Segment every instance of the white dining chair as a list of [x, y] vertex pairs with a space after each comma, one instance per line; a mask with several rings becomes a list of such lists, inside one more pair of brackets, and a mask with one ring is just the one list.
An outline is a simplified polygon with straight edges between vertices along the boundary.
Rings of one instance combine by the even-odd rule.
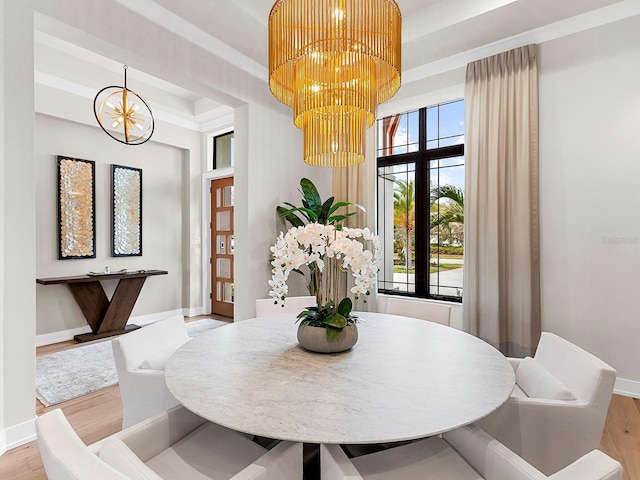
[[115, 434], [92, 446], [85, 446], [59, 408], [36, 418], [37, 438], [43, 462], [49, 480], [182, 480], [186, 479], [213, 480], [262, 480], [283, 479], [301, 480], [303, 464], [301, 443], [281, 442], [270, 450], [263, 448], [237, 432], [204, 420], [180, 405]]
[[190, 339], [183, 316], [177, 315], [118, 337], [112, 340], [112, 346], [122, 400], [123, 412], [123, 429], [179, 404], [166, 386], [164, 378], [164, 366], [171, 355]]
[[48, 480], [130, 480], [129, 478], [98, 458], [99, 445], [86, 446], [73, 429], [60, 409], [55, 409], [36, 418], [35, 424], [39, 451]]
[[548, 332], [543, 332], [535, 355], [524, 359], [508, 358], [516, 374], [516, 385], [510, 399], [495, 412], [477, 422], [485, 431], [547, 475], [552, 474], [600, 445], [606, 417], [616, 378], [616, 371], [600, 359], [563, 338]]
[[592, 451], [552, 476], [548, 476], [538, 470], [473, 424], [444, 434], [375, 453], [349, 459], [339, 445], [321, 445], [321, 480], [518, 480], [622, 480], [622, 468], [620, 464], [599, 450]]
[[408, 299], [409, 298], [388, 297], [387, 302], [386, 313], [390, 314], [410, 317], [429, 321], [449, 326], [451, 314], [451, 306], [445, 304]]
[[272, 298], [266, 299], [256, 299], [256, 317], [264, 317], [269, 315], [273, 315], [287, 313], [299, 313], [307, 307], [316, 305], [316, 296], [293, 296], [291, 297], [286, 297], [284, 303], [276, 305]]

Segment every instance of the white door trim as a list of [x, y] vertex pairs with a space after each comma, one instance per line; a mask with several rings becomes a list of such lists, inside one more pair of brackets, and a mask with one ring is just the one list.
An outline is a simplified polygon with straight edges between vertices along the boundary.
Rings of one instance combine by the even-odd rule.
[[202, 245], [202, 269], [203, 275], [202, 288], [203, 307], [207, 315], [211, 310], [211, 300], [208, 294], [212, 292], [211, 279], [211, 267], [209, 261], [211, 257], [211, 230], [209, 226], [211, 213], [211, 198], [210, 185], [211, 181], [235, 176], [234, 175], [234, 168], [230, 167], [206, 172], [202, 174], [202, 223]]

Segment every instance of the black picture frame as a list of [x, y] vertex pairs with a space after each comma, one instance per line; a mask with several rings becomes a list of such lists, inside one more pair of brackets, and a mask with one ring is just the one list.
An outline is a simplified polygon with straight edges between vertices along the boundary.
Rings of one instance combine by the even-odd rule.
[[127, 166], [111, 164], [111, 257], [142, 256], [142, 193], [143, 189], [142, 178], [142, 169]]
[[57, 222], [58, 260], [96, 258], [95, 198], [95, 162], [66, 156], [57, 156]]

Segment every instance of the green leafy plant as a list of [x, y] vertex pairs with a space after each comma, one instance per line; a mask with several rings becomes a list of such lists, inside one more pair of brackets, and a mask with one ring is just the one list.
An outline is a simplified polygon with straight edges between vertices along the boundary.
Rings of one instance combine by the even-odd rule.
[[352, 302], [349, 297], [343, 298], [336, 309], [335, 304], [331, 301], [321, 307], [307, 307], [307, 309], [299, 313], [297, 317], [301, 325], [306, 325], [320, 327], [324, 327], [326, 330], [327, 338], [331, 340], [336, 339], [341, 335], [344, 328], [349, 325], [357, 323], [359, 317], [352, 313]]
[[[301, 202], [303, 206], [296, 206], [288, 202], [284, 202], [284, 206], [277, 206], [276, 211], [279, 217], [285, 221], [290, 223], [292, 227], [298, 227], [303, 226], [308, 223], [318, 223], [324, 225], [336, 225], [337, 230], [342, 227], [341, 222], [357, 214], [357, 212], [349, 212], [341, 214], [336, 214], [337, 210], [343, 207], [353, 206], [366, 213], [366, 209], [361, 205], [351, 202], [341, 201], [334, 203], [335, 198], [333, 196], [324, 201], [321, 198], [317, 188], [311, 180], [303, 177], [300, 181], [300, 186], [299, 191], [302, 195]], [[311, 295], [316, 295], [317, 291], [316, 268], [315, 264], [308, 265], [310, 278], [307, 286], [308, 290]], [[306, 278], [305, 274], [302, 270], [296, 269], [294, 271]]]
[[[311, 279], [308, 285], [309, 293], [316, 296], [316, 305], [305, 309], [298, 316], [301, 325], [307, 325], [326, 328], [328, 340], [334, 340], [340, 337], [345, 327], [357, 323], [358, 317], [351, 312], [353, 304], [349, 298], [344, 298], [338, 302], [336, 296], [339, 291], [341, 273], [346, 271], [343, 267], [343, 261], [335, 257], [343, 257], [344, 252], [324, 258], [322, 253], [325, 278], [323, 282], [323, 272], [316, 261], [302, 262], [298, 257], [295, 267], [281, 273], [284, 263], [275, 260], [280, 253], [276, 244], [271, 262], [274, 267], [274, 277], [271, 283], [274, 290], [270, 293], [278, 304], [285, 299], [280, 288], [288, 276], [289, 270], [304, 275], [298, 267], [303, 264], [307, 265]], [[378, 239], [368, 229], [362, 230], [350, 229], [342, 226], [342, 222], [357, 214], [357, 211], [343, 213], [340, 209], [352, 206], [364, 212], [365, 208], [357, 203], [345, 202], [335, 202], [335, 198], [331, 197], [323, 201], [315, 185], [307, 178], [301, 178], [299, 191], [302, 195], [302, 206], [297, 206], [288, 202], [275, 208], [279, 217], [292, 225], [287, 235], [295, 237], [295, 230], [301, 227], [312, 230], [322, 230], [321, 224], [332, 231], [330, 237], [343, 236], [366, 237], [365, 242], [373, 242], [375, 253]], [[307, 254], [314, 254], [312, 246], [308, 246]], [[374, 258], [376, 272], [379, 255]], [[332, 240], [327, 239], [327, 249]]]
[[345, 214], [335, 214], [339, 208], [344, 207], [353, 206], [363, 211], [366, 211], [364, 207], [358, 204], [349, 202], [341, 201], [334, 203], [334, 197], [331, 197], [325, 201], [322, 200], [316, 187], [311, 180], [303, 177], [300, 181], [300, 192], [303, 196], [302, 201], [302, 206], [296, 206], [287, 202], [283, 202], [288, 208], [279, 205], [276, 209], [278, 216], [288, 222], [294, 227], [304, 226], [307, 223], [317, 223], [325, 225], [332, 224], [337, 224], [356, 214], [358, 212], [349, 212]]

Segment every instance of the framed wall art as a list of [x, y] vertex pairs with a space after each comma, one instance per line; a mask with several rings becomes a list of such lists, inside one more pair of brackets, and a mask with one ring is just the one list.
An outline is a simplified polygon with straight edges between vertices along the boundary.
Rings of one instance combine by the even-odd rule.
[[142, 169], [112, 164], [112, 220], [111, 224], [112, 230], [111, 257], [133, 256], [142, 256]]
[[58, 177], [58, 260], [71, 259], [96, 258], [95, 204], [95, 162], [57, 155]]

